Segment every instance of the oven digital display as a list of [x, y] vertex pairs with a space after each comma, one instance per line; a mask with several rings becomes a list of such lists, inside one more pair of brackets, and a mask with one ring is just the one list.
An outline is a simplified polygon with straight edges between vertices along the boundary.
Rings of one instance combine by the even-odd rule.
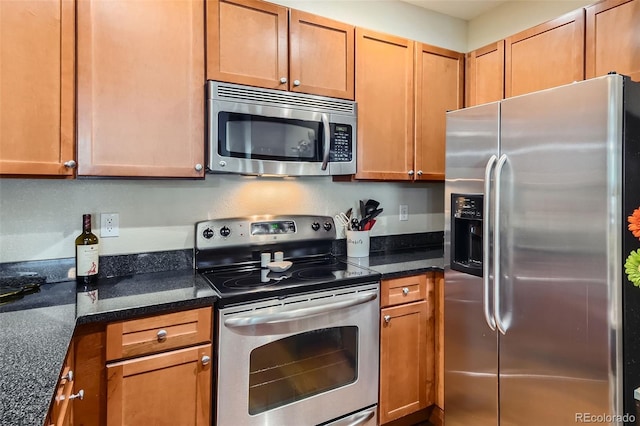
[[262, 235], [285, 234], [290, 234], [296, 232], [296, 226], [294, 221], [276, 221], [272, 222], [257, 222], [251, 224], [251, 235]]

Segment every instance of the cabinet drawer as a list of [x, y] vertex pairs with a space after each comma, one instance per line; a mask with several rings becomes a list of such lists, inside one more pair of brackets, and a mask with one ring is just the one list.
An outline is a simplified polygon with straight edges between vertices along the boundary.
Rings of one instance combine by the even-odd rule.
[[426, 298], [426, 283], [427, 279], [426, 275], [418, 275], [416, 276], [406, 277], [388, 280], [383, 280], [381, 284], [381, 307], [394, 305], [422, 300]]
[[212, 338], [212, 309], [207, 307], [198, 309], [108, 324], [106, 330], [106, 361], [149, 354], [176, 348], [210, 342]]

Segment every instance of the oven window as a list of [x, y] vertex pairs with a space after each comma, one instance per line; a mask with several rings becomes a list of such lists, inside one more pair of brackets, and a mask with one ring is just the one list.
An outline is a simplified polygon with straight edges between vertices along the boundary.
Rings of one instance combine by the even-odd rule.
[[322, 151], [323, 127], [321, 122], [291, 119], [275, 118], [238, 113], [220, 112], [218, 116], [219, 142], [218, 147], [220, 156], [253, 159], [303, 161], [313, 162], [321, 161]]
[[358, 331], [356, 326], [344, 326], [313, 331], [285, 338], [254, 349], [250, 355], [249, 414], [254, 415], [333, 389], [355, 382], [357, 378], [357, 353]]

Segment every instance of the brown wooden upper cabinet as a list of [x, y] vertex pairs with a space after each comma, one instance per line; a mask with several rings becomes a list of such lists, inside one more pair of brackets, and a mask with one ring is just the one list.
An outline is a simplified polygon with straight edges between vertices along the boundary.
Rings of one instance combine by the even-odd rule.
[[75, 170], [75, 110], [74, 87], [75, 2], [71, 0], [25, 1], [0, 1], [0, 124], [0, 175], [37, 175], [73, 177]]
[[553, 87], [584, 79], [584, 9], [580, 9], [521, 32], [506, 39], [505, 46], [505, 97], [511, 97]]
[[472, 106], [500, 100], [504, 98], [504, 79], [505, 75], [504, 68], [505, 53], [504, 52], [504, 40], [499, 41], [467, 53], [465, 62], [466, 66], [465, 79], [465, 106]]
[[356, 100], [358, 104], [357, 163], [357, 172], [355, 177], [359, 179], [394, 180], [413, 180], [414, 133], [414, 41], [361, 28], [356, 28]]
[[349, 99], [354, 99], [354, 26], [258, 0], [208, 0], [207, 5], [207, 79], [254, 86]]
[[464, 99], [464, 54], [432, 46], [422, 43], [416, 43], [415, 72], [416, 91], [415, 100], [415, 148], [414, 167], [416, 180], [445, 180], [446, 111], [462, 108]]
[[144, 177], [204, 177], [204, 172], [204, 0], [183, 1], [179, 0], [153, 1], [121, 0], [84, 0], [77, 3], [78, 107], [78, 175]]
[[640, 81], [640, 0], [606, 0], [590, 6], [586, 8], [586, 41], [585, 68], [586, 78], [590, 78], [604, 75], [611, 71], [630, 76], [633, 81]]
[[444, 180], [445, 136], [445, 111], [463, 107], [464, 54], [365, 29], [356, 28], [356, 100], [358, 104], [358, 139], [356, 179], [387, 180]]

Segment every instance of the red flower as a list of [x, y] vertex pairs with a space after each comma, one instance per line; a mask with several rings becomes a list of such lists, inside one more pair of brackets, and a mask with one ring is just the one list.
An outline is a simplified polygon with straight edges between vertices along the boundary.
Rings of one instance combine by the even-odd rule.
[[631, 216], [628, 216], [628, 221], [629, 223], [628, 228], [632, 233], [635, 237], [640, 238], [640, 208], [636, 208], [633, 212]]

